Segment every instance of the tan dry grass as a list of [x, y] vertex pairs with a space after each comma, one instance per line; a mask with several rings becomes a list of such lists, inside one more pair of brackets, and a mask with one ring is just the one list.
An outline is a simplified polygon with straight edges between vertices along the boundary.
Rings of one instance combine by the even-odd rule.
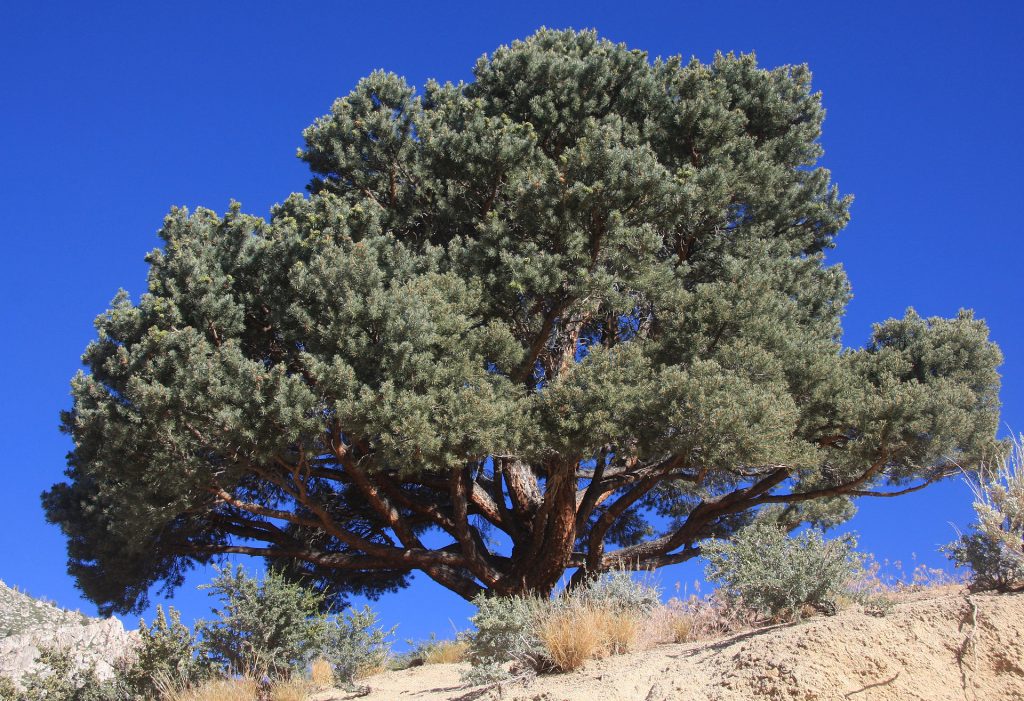
[[208, 681], [196, 687], [182, 687], [175, 684], [169, 679], [157, 680], [161, 701], [253, 701], [257, 698], [258, 688], [257, 682], [249, 677], [239, 679], [217, 679]]
[[604, 611], [598, 618], [603, 645], [607, 653], [613, 655], [623, 654], [635, 648], [641, 631], [643, 622], [640, 616], [633, 613], [622, 611]]
[[633, 614], [613, 611], [589, 605], [573, 605], [557, 611], [541, 622], [538, 633], [549, 659], [558, 669], [569, 672], [580, 668], [587, 660], [600, 658], [610, 654], [622, 654], [635, 647], [642, 625], [640, 618]]
[[252, 676], [245, 676], [236, 679], [222, 678], [209, 680], [197, 686], [193, 686], [176, 683], [168, 676], [155, 680], [160, 694], [160, 701], [255, 701], [260, 698], [266, 698], [270, 701], [306, 701], [315, 690], [314, 685], [300, 678], [279, 681], [273, 684], [267, 697], [260, 696], [260, 685]]
[[384, 673], [390, 669], [386, 660], [379, 663], [369, 664], [359, 668], [355, 673], [353, 677], [356, 680]]
[[270, 701], [306, 701], [314, 690], [311, 684], [301, 679], [290, 679], [292, 680], [278, 682], [274, 684], [270, 691], [269, 698]]
[[334, 673], [333, 666], [326, 660], [322, 658], [317, 658], [312, 661], [310, 669], [310, 678], [313, 685], [319, 688], [324, 689], [332, 687], [334, 683]]
[[442, 641], [433, 646], [423, 655], [423, 664], [452, 664], [466, 661], [469, 650], [469, 644], [463, 641], [452, 640], [450, 641]]
[[643, 634], [645, 638], [653, 642], [667, 642], [680, 643], [715, 639], [727, 634], [753, 628], [756, 624], [756, 614], [743, 606], [741, 602], [732, 601], [720, 596], [702, 598], [692, 595], [686, 600], [674, 598], [652, 613]]

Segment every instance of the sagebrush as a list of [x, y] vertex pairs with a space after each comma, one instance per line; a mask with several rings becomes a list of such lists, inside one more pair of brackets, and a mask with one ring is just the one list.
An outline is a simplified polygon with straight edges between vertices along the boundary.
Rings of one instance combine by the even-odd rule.
[[819, 530], [808, 529], [791, 538], [781, 526], [767, 520], [758, 520], [737, 532], [731, 539], [706, 541], [701, 547], [707, 561], [706, 576], [709, 581], [718, 582], [727, 594], [765, 615], [774, 618], [799, 618], [803, 607], [808, 606], [824, 610], [834, 610], [838, 597], [842, 595], [861, 563], [854, 549], [857, 541], [850, 535], [827, 541]]

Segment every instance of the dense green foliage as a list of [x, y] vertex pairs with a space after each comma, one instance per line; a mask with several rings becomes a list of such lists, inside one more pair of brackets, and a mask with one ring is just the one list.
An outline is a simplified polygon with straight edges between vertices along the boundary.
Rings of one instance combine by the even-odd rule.
[[956, 540], [942, 547], [948, 558], [958, 567], [969, 567], [971, 571], [971, 584], [974, 589], [981, 590], [1009, 591], [1024, 587], [1024, 563], [1019, 559], [1011, 555], [998, 541], [982, 530], [972, 526], [972, 532], [960, 535]]
[[844, 594], [862, 562], [854, 552], [855, 542], [851, 536], [826, 541], [819, 530], [808, 528], [794, 537], [788, 536], [784, 529], [766, 520], [760, 519], [740, 530], [729, 540], [710, 541], [703, 546], [702, 551], [707, 560], [706, 576], [709, 581], [719, 583], [727, 595], [763, 615], [779, 618], [799, 618], [802, 607], [807, 606], [834, 611], [839, 596]]
[[175, 587], [190, 564], [230, 553], [254, 554], [340, 601], [351, 591], [374, 595], [405, 585], [415, 569], [462, 595], [550, 592], [569, 567], [578, 580], [611, 569], [657, 567], [695, 557], [703, 540], [731, 534], [764, 505], [779, 505], [785, 523], [833, 524], [851, 516], [855, 496], [915, 489], [976, 462], [992, 442], [998, 420], [998, 350], [970, 312], [953, 319], [906, 317], [878, 324], [863, 349], [843, 349], [839, 321], [850, 293], [844, 271], [823, 258], [847, 220], [849, 203], [818, 164], [823, 109], [806, 66], [760, 69], [753, 56], [718, 55], [712, 63], [658, 59], [584, 33], [544, 31], [479, 59], [470, 84], [429, 84], [419, 93], [394, 74], [374, 72], [305, 131], [301, 157], [315, 173], [307, 196], [292, 195], [265, 220], [241, 212], [173, 209], [160, 232], [163, 246], [149, 254], [149, 291], [134, 302], [122, 291], [97, 323], [62, 424], [74, 440], [66, 481], [43, 495], [47, 514], [68, 536], [69, 566], [83, 590], [105, 610], [136, 609], [154, 582]]
[[312, 653], [326, 641], [329, 625], [328, 618], [321, 612], [323, 597], [271, 570], [261, 579], [250, 578], [240, 566], [218, 570], [218, 576], [210, 583], [201, 587], [210, 590], [221, 602], [221, 608], [213, 609], [216, 616], [213, 620], [197, 622], [196, 629], [203, 655], [224, 672], [232, 674], [250, 673], [259, 677], [266, 674], [276, 678], [287, 677], [293, 671], [303, 669]]
[[158, 685], [161, 680], [169, 680], [182, 685], [196, 684], [211, 676], [213, 670], [207, 659], [197, 654], [197, 642], [195, 634], [181, 622], [179, 612], [172, 606], [167, 613], [158, 605], [156, 617], [151, 626], [140, 620], [136, 647], [127, 658], [119, 661], [116, 667], [116, 680], [124, 698], [134, 701], [146, 701], [157, 698], [161, 689]]

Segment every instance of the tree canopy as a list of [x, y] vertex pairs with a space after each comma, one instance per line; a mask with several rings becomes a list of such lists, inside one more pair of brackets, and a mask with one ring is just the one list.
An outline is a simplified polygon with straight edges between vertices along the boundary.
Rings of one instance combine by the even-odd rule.
[[844, 270], [823, 257], [847, 222], [849, 203], [818, 164], [823, 110], [806, 65], [763, 70], [752, 55], [718, 55], [710, 62], [656, 59], [588, 32], [542, 30], [478, 60], [471, 83], [428, 83], [420, 92], [390, 72], [373, 72], [305, 131], [301, 157], [315, 174], [305, 195], [293, 194], [265, 220], [242, 212], [172, 209], [159, 232], [164, 245], [149, 254], [148, 292], [135, 302], [122, 290], [99, 318], [62, 425], [74, 440], [66, 480], [43, 495], [46, 513], [68, 536], [69, 567], [85, 594], [106, 610], [138, 609], [155, 583], [174, 588], [190, 565], [233, 553], [256, 555], [338, 600], [353, 591], [373, 596], [405, 585], [418, 570], [461, 595], [549, 592], [568, 569], [577, 580], [611, 569], [651, 569], [697, 557], [704, 539], [727, 536], [759, 514], [792, 528], [806, 522], [827, 527], [851, 517], [856, 496], [905, 494], [978, 462], [993, 443], [998, 420], [999, 354], [983, 322], [964, 311], [954, 319], [906, 317], [877, 324], [863, 348], [844, 348], [839, 321], [851, 293]]

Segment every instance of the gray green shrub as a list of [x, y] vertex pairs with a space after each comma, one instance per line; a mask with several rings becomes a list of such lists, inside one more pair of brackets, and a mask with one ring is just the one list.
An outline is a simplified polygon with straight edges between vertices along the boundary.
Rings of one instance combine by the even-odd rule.
[[973, 573], [972, 584], [975, 589], [1005, 591], [1024, 588], [1024, 436], [1019, 436], [1007, 442], [1008, 451], [994, 469], [981, 471], [967, 480], [976, 498], [973, 504], [977, 519], [969, 532], [941, 549], [957, 566], [969, 566]]
[[661, 603], [659, 589], [637, 581], [627, 572], [613, 572], [603, 574], [574, 589], [566, 591], [554, 599], [544, 599], [536, 597], [478, 597], [474, 601], [479, 611], [470, 619], [475, 629], [466, 635], [472, 668], [463, 675], [464, 681], [475, 684], [492, 683], [514, 675], [539, 673], [552, 669], [552, 664], [538, 633], [541, 621], [566, 607], [585, 606], [640, 615], [648, 614]]
[[792, 538], [778, 525], [765, 521], [756, 521], [727, 540], [706, 541], [701, 545], [702, 553], [707, 560], [706, 575], [709, 581], [720, 583], [727, 595], [762, 614], [778, 619], [800, 618], [801, 607], [810, 606], [823, 610], [833, 609], [836, 601], [860, 566], [860, 557], [854, 552], [855, 540], [851, 535], [827, 541], [819, 530], [809, 529]]
[[611, 610], [642, 614], [650, 613], [661, 604], [661, 591], [655, 586], [638, 581], [629, 572], [620, 571], [603, 574], [580, 587], [567, 593], [561, 600], [567, 602], [584, 603]]
[[390, 639], [395, 629], [385, 630], [377, 625], [378, 617], [367, 605], [362, 610], [351, 609], [344, 615], [330, 619], [329, 624], [326, 629], [322, 645], [317, 654], [330, 662], [334, 670], [336, 683], [347, 688], [351, 687], [359, 674], [368, 670], [385, 666], [391, 656], [391, 644]]
[[488, 597], [480, 595], [473, 602], [479, 609], [470, 620], [475, 629], [468, 635], [469, 653], [472, 669], [463, 678], [470, 683], [485, 683], [499, 680], [509, 675], [506, 668], [510, 663], [513, 672], [534, 672], [543, 669], [545, 662], [544, 650], [537, 633], [537, 621], [552, 609], [551, 601], [535, 597]]

